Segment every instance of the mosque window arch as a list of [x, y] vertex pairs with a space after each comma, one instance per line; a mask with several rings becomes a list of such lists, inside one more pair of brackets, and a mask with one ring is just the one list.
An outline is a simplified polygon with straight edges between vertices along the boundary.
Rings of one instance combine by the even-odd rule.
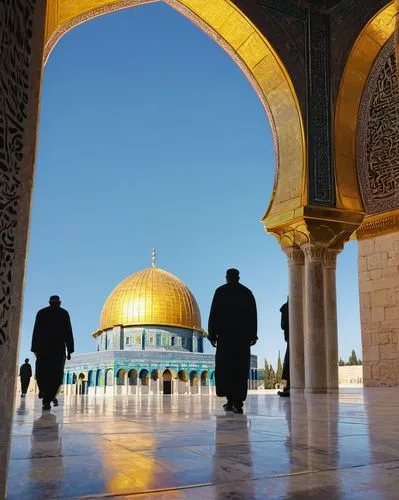
[[137, 380], [138, 376], [137, 371], [136, 369], [131, 369], [128, 373], [128, 379], [129, 385], [137, 385]]
[[108, 386], [112, 386], [113, 384], [114, 373], [113, 369], [108, 369], [105, 374], [105, 385]]

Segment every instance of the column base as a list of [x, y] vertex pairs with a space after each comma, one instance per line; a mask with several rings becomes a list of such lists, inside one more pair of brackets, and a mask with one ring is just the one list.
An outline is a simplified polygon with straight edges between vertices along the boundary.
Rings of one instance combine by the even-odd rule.
[[328, 388], [327, 391], [328, 394], [338, 394], [339, 392], [339, 388]]
[[304, 388], [295, 388], [291, 387], [290, 390], [290, 395], [296, 395], [300, 394], [300, 395], [304, 394]]

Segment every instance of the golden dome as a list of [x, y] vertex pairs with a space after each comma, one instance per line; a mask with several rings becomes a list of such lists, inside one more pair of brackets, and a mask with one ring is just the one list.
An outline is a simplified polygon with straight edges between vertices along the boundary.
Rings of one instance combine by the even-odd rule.
[[138, 325], [156, 325], [173, 326], [201, 330], [201, 323], [200, 312], [196, 300], [188, 288], [177, 277], [166, 271], [158, 268], [152, 267], [135, 273], [127, 277], [118, 285], [114, 289], [108, 297], [102, 309], [99, 330], [104, 330], [117, 325], [131, 326]]

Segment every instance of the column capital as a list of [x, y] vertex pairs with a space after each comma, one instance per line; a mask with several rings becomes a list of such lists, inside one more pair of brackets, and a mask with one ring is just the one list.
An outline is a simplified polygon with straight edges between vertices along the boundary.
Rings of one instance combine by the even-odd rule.
[[304, 254], [306, 262], [311, 262], [320, 263], [324, 262], [326, 251], [326, 247], [322, 245], [318, 245], [311, 243], [306, 243], [300, 246]]
[[327, 248], [325, 254], [325, 261], [324, 261], [326, 270], [327, 269], [336, 269], [336, 265], [337, 257], [341, 250], [340, 248]]
[[287, 256], [288, 264], [288, 266], [299, 265], [304, 265], [304, 254], [302, 250], [298, 247], [293, 246], [291, 247], [283, 248], [283, 250]]

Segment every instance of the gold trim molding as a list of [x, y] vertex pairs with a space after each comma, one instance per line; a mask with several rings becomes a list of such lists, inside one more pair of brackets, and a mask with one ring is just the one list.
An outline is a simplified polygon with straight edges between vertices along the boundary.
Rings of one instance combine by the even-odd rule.
[[353, 239], [362, 240], [372, 238], [397, 232], [399, 231], [399, 210], [395, 210], [394, 212], [384, 213], [366, 217], [363, 223], [356, 232], [353, 236]]

